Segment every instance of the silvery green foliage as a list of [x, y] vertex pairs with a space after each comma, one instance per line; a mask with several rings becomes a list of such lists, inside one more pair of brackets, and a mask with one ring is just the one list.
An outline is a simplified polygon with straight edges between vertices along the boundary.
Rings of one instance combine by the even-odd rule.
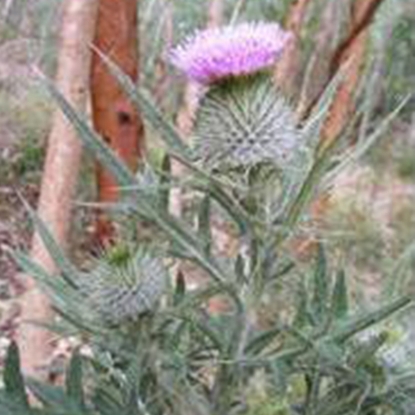
[[113, 248], [118, 251], [103, 256], [97, 263], [96, 267], [80, 281], [81, 288], [91, 305], [109, 322], [118, 324], [129, 319], [133, 320], [144, 313], [152, 310], [163, 293], [168, 277], [168, 273], [161, 260], [142, 249], [132, 254], [127, 249], [121, 248]]
[[158, 200], [159, 195], [160, 183], [160, 179], [152, 167], [147, 163], [145, 163], [142, 169], [139, 170], [136, 175], [136, 184], [133, 189], [129, 189], [141, 194], [152, 204], [156, 204]]
[[293, 111], [285, 99], [275, 88], [270, 77], [263, 74], [256, 75], [229, 79], [211, 87], [201, 101], [195, 121], [195, 126], [193, 134], [196, 154], [203, 162], [205, 166], [211, 169], [254, 165], [258, 163], [269, 162], [283, 169], [289, 161], [296, 147], [301, 144], [302, 132], [297, 126], [297, 121]]

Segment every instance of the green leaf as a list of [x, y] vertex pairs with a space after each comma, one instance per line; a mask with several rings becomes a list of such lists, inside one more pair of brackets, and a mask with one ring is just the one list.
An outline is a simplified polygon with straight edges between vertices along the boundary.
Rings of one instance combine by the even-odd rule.
[[329, 336], [332, 340], [341, 343], [360, 332], [390, 317], [394, 314], [404, 309], [414, 305], [413, 299], [409, 296], [404, 296], [392, 302], [371, 312], [365, 314], [364, 316], [351, 319], [343, 324]]
[[64, 391], [58, 387], [43, 383], [37, 380], [33, 379], [27, 379], [27, 385], [30, 390], [39, 401], [43, 403], [47, 407], [53, 409], [58, 409], [64, 411], [68, 410], [72, 412], [73, 407], [68, 407], [68, 403]]
[[34, 262], [30, 256], [20, 251], [17, 250], [10, 253], [13, 259], [22, 271], [31, 276], [37, 280], [45, 280], [50, 279], [55, 277], [48, 274], [41, 266]]
[[322, 176], [327, 170], [332, 148], [328, 146], [315, 160], [300, 184], [296, 187], [295, 191], [289, 193], [289, 202], [284, 203], [285, 209], [282, 216], [278, 214], [273, 223], [281, 226], [281, 231], [277, 236], [274, 245], [276, 245], [286, 238], [286, 236], [291, 234], [302, 217], [306, 208], [310, 202], [317, 188], [320, 184]]
[[235, 222], [238, 226], [239, 230], [241, 234], [245, 234], [250, 227], [249, 215], [244, 209], [244, 208], [231, 198], [221, 186], [215, 181], [211, 180], [206, 188], [202, 188], [201, 190], [207, 193], [224, 209]]
[[[71, 262], [56, 242], [52, 234], [44, 222], [25, 200], [22, 198], [21, 200], [33, 223], [36, 231], [37, 231], [49, 254], [54, 261], [57, 268], [61, 270], [66, 281], [73, 286], [77, 286], [74, 280], [78, 274], [78, 270]], [[35, 266], [32, 261], [32, 268], [37, 267], [37, 274], [40, 270], [40, 266]], [[26, 259], [26, 264], [29, 265], [29, 263]], [[21, 255], [19, 259], [23, 259]]]
[[211, 321], [207, 320], [205, 321], [193, 315], [187, 316], [180, 316], [181, 319], [189, 324], [189, 328], [193, 329], [196, 334], [201, 336], [200, 338], [205, 344], [207, 339], [211, 345], [219, 351], [222, 351], [224, 348], [223, 339], [220, 335], [219, 330], [213, 325]]
[[21, 402], [17, 401], [11, 397], [7, 394], [6, 394], [4, 390], [0, 390], [0, 414], [3, 415], [47, 415], [43, 411], [32, 409], [27, 406], [23, 405]]
[[130, 170], [119, 158], [97, 133], [90, 127], [88, 122], [84, 116], [78, 114], [52, 82], [46, 78], [43, 78], [43, 82], [54, 99], [77, 133], [79, 138], [88, 150], [92, 152], [95, 156], [113, 175], [115, 179], [120, 186], [130, 187], [136, 184], [135, 176]]
[[5, 360], [4, 367], [4, 376], [5, 392], [7, 396], [13, 399], [13, 401], [25, 408], [29, 407], [27, 396], [25, 390], [25, 384], [21, 373], [20, 366], [20, 362], [19, 351], [16, 343], [13, 341], [8, 348], [7, 353]]
[[247, 345], [245, 349], [246, 354], [256, 355], [260, 353], [276, 339], [279, 335], [283, 333], [283, 330], [279, 327], [277, 327], [266, 331], [258, 335], [250, 341]]
[[56, 386], [40, 382], [34, 379], [28, 379], [27, 384], [30, 390], [33, 394], [45, 407], [40, 414], [49, 415], [92, 415], [92, 412], [83, 407], [83, 409], [78, 406], [76, 401], [72, 400], [69, 396], [65, 394], [64, 390]]
[[238, 284], [243, 284], [247, 283], [247, 278], [245, 274], [245, 261], [241, 254], [238, 254], [236, 258], [234, 268], [235, 266], [235, 273], [237, 280]]
[[372, 336], [367, 340], [358, 342], [356, 349], [351, 356], [351, 360], [350, 364], [356, 367], [370, 365], [371, 360], [375, 357], [376, 352], [387, 342], [389, 335], [385, 330], [379, 333]]
[[333, 290], [332, 297], [331, 306], [333, 315], [337, 319], [342, 319], [346, 317], [348, 313], [348, 297], [346, 279], [345, 273], [343, 269], [337, 273], [336, 279]]
[[320, 324], [325, 322], [325, 318], [327, 314], [328, 298], [329, 277], [328, 275], [326, 258], [325, 253], [323, 247], [319, 244], [318, 251], [316, 269], [314, 273], [313, 280], [313, 294], [310, 305], [312, 313], [315, 318], [315, 323], [319, 325]]
[[161, 211], [167, 211], [169, 206], [170, 184], [171, 164], [169, 155], [164, 155], [161, 167], [160, 189], [159, 194], [158, 200], [160, 205], [158, 206]]
[[299, 289], [298, 294], [298, 302], [296, 312], [293, 323], [293, 326], [299, 329], [307, 325], [310, 321], [309, 308], [307, 292], [307, 289], [303, 280], [301, 280]]
[[82, 381], [82, 358], [77, 350], [75, 350], [69, 363], [65, 378], [66, 386], [66, 392], [68, 396], [81, 410], [85, 410], [85, 404], [83, 388]]
[[137, 404], [138, 400], [138, 395], [136, 387], [132, 386], [131, 384], [131, 389], [129, 393], [129, 397], [127, 407], [125, 413], [125, 415], [142, 415], [142, 411], [140, 411]]
[[102, 388], [98, 388], [95, 392], [95, 394], [92, 399], [94, 407], [97, 409], [100, 415], [112, 415], [116, 414], [123, 415], [123, 408], [110, 393]]
[[101, 322], [95, 319], [91, 309], [85, 302], [79, 291], [75, 289], [73, 285], [68, 284], [65, 280], [48, 274], [27, 255], [18, 251], [16, 251], [11, 254], [16, 262], [23, 270], [34, 278], [39, 286], [48, 294], [56, 311], [75, 327], [83, 332], [92, 333], [96, 334], [103, 330], [101, 326]]
[[357, 146], [349, 151], [348, 154], [342, 155], [341, 161], [327, 176], [322, 184], [323, 189], [331, 186], [335, 178], [344, 170], [363, 156], [377, 141], [383, 135], [394, 119], [398, 116], [401, 111], [407, 104], [411, 98], [411, 95], [409, 95], [401, 101], [401, 102], [380, 124], [373, 133], [357, 144]]
[[211, 233], [210, 218], [211, 204], [209, 196], [205, 196], [201, 202], [198, 214], [198, 235], [204, 246], [205, 254], [210, 255], [211, 246], [212, 238]]

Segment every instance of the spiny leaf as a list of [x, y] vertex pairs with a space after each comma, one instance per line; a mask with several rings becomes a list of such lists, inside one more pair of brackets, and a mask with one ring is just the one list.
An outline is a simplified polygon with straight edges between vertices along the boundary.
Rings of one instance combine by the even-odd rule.
[[294, 327], [298, 328], [298, 329], [302, 328], [310, 322], [310, 317], [308, 307], [309, 306], [308, 302], [307, 289], [303, 280], [300, 283], [298, 294], [298, 302], [294, 319], [293, 323]]
[[310, 305], [312, 310], [312, 313], [315, 318], [315, 323], [318, 324], [324, 323], [324, 320], [326, 316], [328, 301], [328, 296], [329, 278], [327, 268], [326, 258], [325, 253], [323, 248], [320, 244], [318, 248], [318, 253], [316, 267], [313, 278], [313, 294]]
[[364, 316], [351, 319], [343, 324], [330, 335], [333, 341], [339, 342], [343, 342], [360, 332], [390, 317], [394, 314], [406, 308], [414, 305], [413, 299], [409, 296], [404, 296], [388, 304], [364, 315]]
[[348, 313], [348, 295], [347, 291], [346, 278], [344, 270], [342, 268], [337, 274], [336, 279], [333, 290], [331, 303], [332, 313], [336, 319], [342, 319], [346, 317]]
[[29, 408], [23, 377], [20, 370], [20, 362], [19, 351], [16, 343], [12, 341], [8, 349], [5, 361], [4, 368], [4, 379], [5, 389], [6, 395], [13, 399], [16, 402], [20, 404], [25, 408]]
[[65, 378], [66, 386], [66, 391], [68, 396], [81, 410], [85, 410], [85, 405], [83, 387], [82, 380], [83, 382], [82, 373], [82, 359], [78, 351], [79, 350], [75, 350], [71, 358], [66, 374]]
[[82, 411], [77, 406], [64, 392], [61, 388], [48, 384], [39, 381], [34, 379], [28, 379], [27, 384], [30, 390], [37, 399], [42, 402], [45, 407], [56, 413], [56, 415], [61, 414], [67, 414], [88, 415], [87, 411]]
[[211, 245], [211, 241], [212, 237], [211, 235], [210, 216], [211, 204], [209, 196], [205, 196], [201, 202], [198, 214], [198, 234], [200, 239], [205, 247], [205, 251], [207, 255], [210, 255]]
[[49, 254], [54, 261], [58, 269], [61, 270], [66, 281], [73, 286], [76, 286], [75, 280], [78, 274], [78, 270], [67, 257], [61, 248], [56, 242], [52, 234], [44, 222], [25, 200], [22, 198], [22, 202], [32, 221], [37, 231]]
[[378, 350], [387, 342], [389, 335], [385, 330], [379, 333], [372, 336], [368, 340], [362, 341], [358, 341], [356, 349], [351, 356], [350, 360], [350, 364], [356, 366], [369, 364], [375, 355]]
[[350, 150], [348, 154], [342, 156], [341, 162], [329, 173], [322, 184], [323, 189], [331, 186], [335, 178], [344, 170], [363, 156], [382, 136], [393, 121], [407, 104], [411, 98], [411, 94], [401, 101], [401, 103], [386, 117], [383, 120], [373, 133], [367, 137], [353, 149]]
[[247, 282], [247, 278], [245, 274], [245, 261], [241, 254], [238, 254], [236, 259], [235, 262], [235, 276], [236, 274], [238, 284], [244, 284]]
[[276, 339], [279, 335], [283, 333], [283, 330], [279, 327], [277, 327], [266, 331], [260, 334], [251, 340], [247, 345], [245, 349], [246, 354], [256, 355], [260, 353]]
[[161, 168], [160, 189], [158, 198], [159, 202], [158, 208], [162, 211], [168, 211], [170, 192], [170, 184], [171, 164], [169, 155], [164, 155]]
[[16, 263], [24, 272], [38, 280], [45, 280], [49, 279], [54, 278], [45, 271], [41, 266], [34, 262], [30, 256], [20, 251], [17, 250], [10, 253], [12, 257]]
[[51, 95], [59, 106], [64, 114], [75, 129], [79, 138], [83, 143], [94, 155], [114, 176], [119, 185], [127, 187], [131, 186], [135, 184], [135, 178], [133, 174], [130, 170], [119, 158], [97, 133], [90, 127], [88, 122], [82, 115], [78, 114], [52, 82], [46, 78], [42, 78], [44, 83]]

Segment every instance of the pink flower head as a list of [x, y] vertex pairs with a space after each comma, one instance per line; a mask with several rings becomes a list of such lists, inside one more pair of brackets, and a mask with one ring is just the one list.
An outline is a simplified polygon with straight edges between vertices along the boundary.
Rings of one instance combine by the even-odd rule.
[[291, 33], [284, 31], [277, 23], [245, 23], [234, 26], [210, 29], [199, 32], [191, 36], [169, 54], [171, 63], [186, 74], [190, 79], [203, 84], [209, 84], [217, 80], [231, 76], [245, 75], [250, 74], [267, 67], [271, 66], [282, 53], [288, 41], [291, 37]]

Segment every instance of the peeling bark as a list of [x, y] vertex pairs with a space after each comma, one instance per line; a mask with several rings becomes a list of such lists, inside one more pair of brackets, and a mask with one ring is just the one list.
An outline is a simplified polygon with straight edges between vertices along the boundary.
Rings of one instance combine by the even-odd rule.
[[[72, 127], [61, 112], [57, 111], [53, 118], [42, 179], [38, 209], [38, 214], [49, 228], [58, 244], [64, 249], [67, 245], [71, 216], [71, 207], [76, 188], [82, 150], [81, 144]], [[76, 0], [67, 0], [64, 4], [62, 29], [60, 43], [57, 79], [57, 86], [76, 111], [83, 112], [85, 109], [89, 86], [90, 66], [90, 46], [95, 28], [97, 0], [80, 1]], [[48, 362], [51, 349], [51, 335], [46, 330], [27, 324], [22, 324], [18, 333], [18, 341], [21, 352], [22, 368], [26, 374], [37, 377], [45, 377], [43, 369]], [[52, 318], [53, 314], [46, 297], [35, 284], [34, 280], [28, 277], [26, 286], [27, 290], [21, 300], [21, 315], [23, 323], [28, 320], [46, 322]], [[39, 237], [34, 235], [31, 254], [33, 260], [41, 265], [49, 274], [53, 274], [58, 270]]]
[[[143, 123], [137, 112], [126, 96], [121, 87], [97, 54], [94, 54], [92, 59], [91, 96], [94, 127], [107, 143], [132, 170], [136, 169], [141, 156], [144, 137]], [[139, 57], [138, 52], [138, 0], [99, 0], [97, 24], [94, 42], [94, 46], [111, 59], [134, 81], [138, 80]], [[116, 201], [118, 194], [116, 183], [111, 174], [98, 163], [96, 168], [97, 182], [97, 196], [98, 202], [106, 203]], [[110, 241], [113, 236], [113, 226], [106, 216], [101, 211], [96, 224], [96, 240], [100, 245], [104, 245]]]

